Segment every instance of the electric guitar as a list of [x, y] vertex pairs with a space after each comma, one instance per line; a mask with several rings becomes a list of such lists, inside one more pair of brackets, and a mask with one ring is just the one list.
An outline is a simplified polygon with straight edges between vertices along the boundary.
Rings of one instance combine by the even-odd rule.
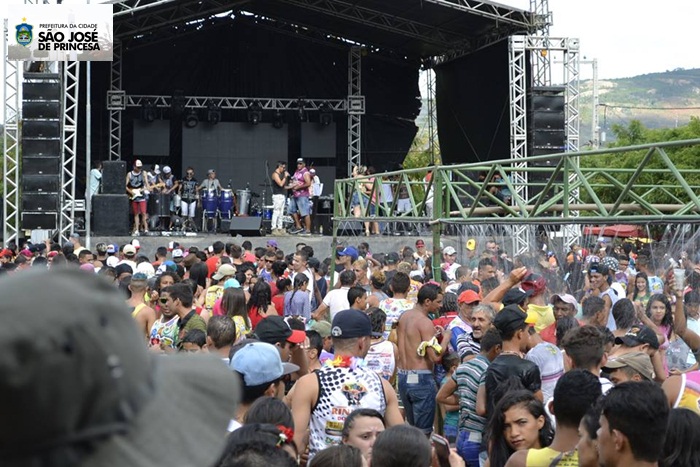
[[132, 188], [131, 191], [130, 200], [133, 200], [140, 197], [144, 196], [145, 192], [146, 191], [140, 188]]

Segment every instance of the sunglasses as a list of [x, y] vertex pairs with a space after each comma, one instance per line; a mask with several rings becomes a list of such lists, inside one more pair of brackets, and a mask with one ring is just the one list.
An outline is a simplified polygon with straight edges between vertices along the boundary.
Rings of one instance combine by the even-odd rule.
[[194, 175], [194, 172], [187, 172], [186, 175]]
[[164, 304], [168, 302], [168, 299], [166, 298], [160, 298], [159, 301], [161, 304]]

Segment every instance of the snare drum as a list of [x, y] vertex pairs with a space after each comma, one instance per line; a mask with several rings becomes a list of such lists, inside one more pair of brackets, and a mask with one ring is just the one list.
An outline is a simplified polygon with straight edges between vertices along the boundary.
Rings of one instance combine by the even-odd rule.
[[216, 190], [208, 190], [203, 194], [202, 204], [203, 210], [206, 214], [207, 217], [212, 218], [216, 217], [218, 201], [217, 197]]
[[272, 220], [273, 206], [264, 206], [263, 209], [263, 219], [266, 220]]
[[220, 194], [218, 203], [219, 211], [221, 219], [230, 219], [232, 214], [232, 210], [234, 202], [233, 193], [231, 189], [222, 189]]

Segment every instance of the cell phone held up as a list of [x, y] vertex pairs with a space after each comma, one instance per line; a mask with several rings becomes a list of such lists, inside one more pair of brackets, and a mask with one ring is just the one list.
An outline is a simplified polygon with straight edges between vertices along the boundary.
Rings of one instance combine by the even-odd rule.
[[431, 442], [435, 450], [436, 454], [440, 467], [450, 467], [449, 459], [450, 453], [450, 447], [449, 443], [447, 439], [437, 434], [433, 433], [431, 436]]

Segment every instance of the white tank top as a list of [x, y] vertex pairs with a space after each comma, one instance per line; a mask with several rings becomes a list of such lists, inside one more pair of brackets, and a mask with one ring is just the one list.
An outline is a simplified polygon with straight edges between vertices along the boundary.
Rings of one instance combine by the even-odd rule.
[[390, 341], [384, 340], [371, 345], [369, 352], [365, 358], [366, 368], [370, 369], [378, 373], [383, 378], [388, 381], [390, 380], [394, 373], [395, 369], [395, 363], [394, 346]]
[[319, 385], [319, 398], [311, 414], [310, 422], [309, 459], [321, 450], [333, 445], [341, 444], [341, 434], [345, 419], [353, 411], [360, 408], [369, 408], [374, 409], [384, 415], [386, 407], [386, 400], [380, 375], [366, 368], [358, 368], [324, 367], [316, 373]]

